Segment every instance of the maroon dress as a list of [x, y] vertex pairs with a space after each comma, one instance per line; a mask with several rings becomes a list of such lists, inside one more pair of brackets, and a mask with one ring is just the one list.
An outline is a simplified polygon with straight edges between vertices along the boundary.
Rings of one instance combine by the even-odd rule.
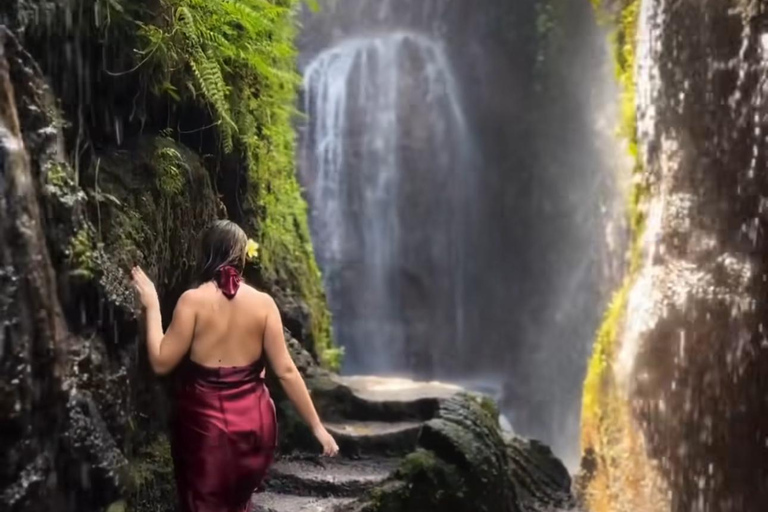
[[180, 512], [247, 512], [253, 494], [260, 485], [273, 459], [277, 441], [276, 409], [261, 374], [265, 365], [259, 360], [247, 366], [212, 368], [187, 360], [178, 372], [175, 396], [175, 412], [172, 428], [172, 448]]

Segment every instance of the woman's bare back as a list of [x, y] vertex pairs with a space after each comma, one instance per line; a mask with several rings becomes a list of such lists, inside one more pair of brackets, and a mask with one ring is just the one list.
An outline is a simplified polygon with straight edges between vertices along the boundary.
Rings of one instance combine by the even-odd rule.
[[195, 324], [189, 357], [195, 362], [204, 366], [219, 367], [245, 366], [262, 358], [264, 350], [264, 339], [268, 314], [273, 301], [269, 296], [243, 283], [232, 300], [225, 297], [214, 283], [209, 282], [187, 292], [195, 312]]

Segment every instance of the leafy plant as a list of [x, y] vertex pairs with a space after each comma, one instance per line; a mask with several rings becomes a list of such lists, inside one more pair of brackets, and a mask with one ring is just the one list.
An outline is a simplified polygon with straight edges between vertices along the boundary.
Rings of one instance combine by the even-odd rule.
[[[266, 280], [284, 288], [295, 288], [308, 303], [313, 313], [313, 334], [316, 354], [335, 364], [341, 356], [331, 351], [326, 359], [323, 355], [330, 347], [330, 319], [307, 225], [307, 210], [295, 174], [295, 137], [292, 124], [299, 78], [295, 68], [296, 50], [293, 43], [295, 35], [294, 11], [298, 4], [297, 0], [160, 0], [158, 12], [147, 21], [139, 23], [139, 36], [143, 44], [137, 55], [144, 64], [154, 92], [181, 101], [195, 101], [207, 108], [216, 127], [223, 152], [236, 152], [246, 164], [250, 182], [248, 202], [255, 214], [250, 227], [261, 244], [260, 263]], [[309, 2], [310, 8], [317, 8], [316, 2]]]
[[185, 165], [181, 155], [173, 144], [173, 141], [159, 137], [156, 142], [156, 147], [153, 160], [157, 169], [157, 186], [162, 193], [172, 196], [177, 196], [182, 192], [185, 182], [185, 178], [182, 174], [182, 168]]

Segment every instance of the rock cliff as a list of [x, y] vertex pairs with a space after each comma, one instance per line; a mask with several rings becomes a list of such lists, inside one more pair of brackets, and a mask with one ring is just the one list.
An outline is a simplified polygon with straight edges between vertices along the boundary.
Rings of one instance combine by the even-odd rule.
[[[242, 139], [227, 145], [202, 97], [196, 101], [153, 84], [159, 70], [147, 61], [137, 67], [136, 54], [150, 36], [141, 33], [140, 4], [109, 2], [30, 2], [3, 3], [0, 13], [0, 63], [0, 237], [2, 248], [0, 279], [0, 382], [0, 508], [7, 511], [103, 510], [110, 505], [138, 510], [157, 510], [173, 506], [165, 431], [168, 407], [164, 381], [153, 378], [146, 362], [127, 272], [136, 262], [146, 267], [158, 286], [164, 315], [167, 320], [177, 298], [191, 282], [198, 252], [196, 234], [214, 218], [231, 217], [262, 243], [262, 258], [249, 271], [248, 279], [276, 295], [286, 323], [314, 357], [332, 365], [328, 316], [306, 229], [305, 210], [293, 175], [291, 138], [277, 140], [291, 133], [290, 119], [269, 110], [291, 107], [292, 93], [258, 112], [272, 119], [269, 132], [260, 139], [271, 148], [242, 149]], [[274, 7], [274, 34], [293, 26], [289, 8]], [[156, 7], [160, 13], [179, 7], [166, 2]], [[263, 129], [259, 119], [250, 117], [251, 129]], [[185, 11], [202, 24], [201, 12]], [[202, 87], [204, 77], [190, 86]]]
[[768, 446], [767, 360], [764, 321], [766, 314], [766, 143], [766, 10], [762, 2], [739, 2], [642, 0], [602, 6], [616, 13], [619, 68], [631, 106], [630, 137], [638, 148], [636, 179], [633, 262], [625, 287], [618, 294], [597, 343], [586, 385], [583, 420], [586, 496], [593, 511], [731, 511], [762, 510], [768, 506]]

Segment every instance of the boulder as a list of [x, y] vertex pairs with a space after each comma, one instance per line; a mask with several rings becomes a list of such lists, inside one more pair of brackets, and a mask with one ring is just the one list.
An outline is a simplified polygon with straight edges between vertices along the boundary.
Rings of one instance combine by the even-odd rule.
[[540, 510], [542, 506], [558, 507], [563, 510], [570, 509], [575, 505], [570, 490], [570, 477], [561, 462], [543, 445], [504, 434], [498, 426], [498, 419], [486, 398], [467, 393], [458, 393], [442, 400], [435, 417], [424, 424], [417, 438], [413, 451], [405, 457], [392, 478], [368, 493], [366, 497], [349, 505], [343, 511], [387, 512], [424, 511], [429, 510], [522, 512]]

